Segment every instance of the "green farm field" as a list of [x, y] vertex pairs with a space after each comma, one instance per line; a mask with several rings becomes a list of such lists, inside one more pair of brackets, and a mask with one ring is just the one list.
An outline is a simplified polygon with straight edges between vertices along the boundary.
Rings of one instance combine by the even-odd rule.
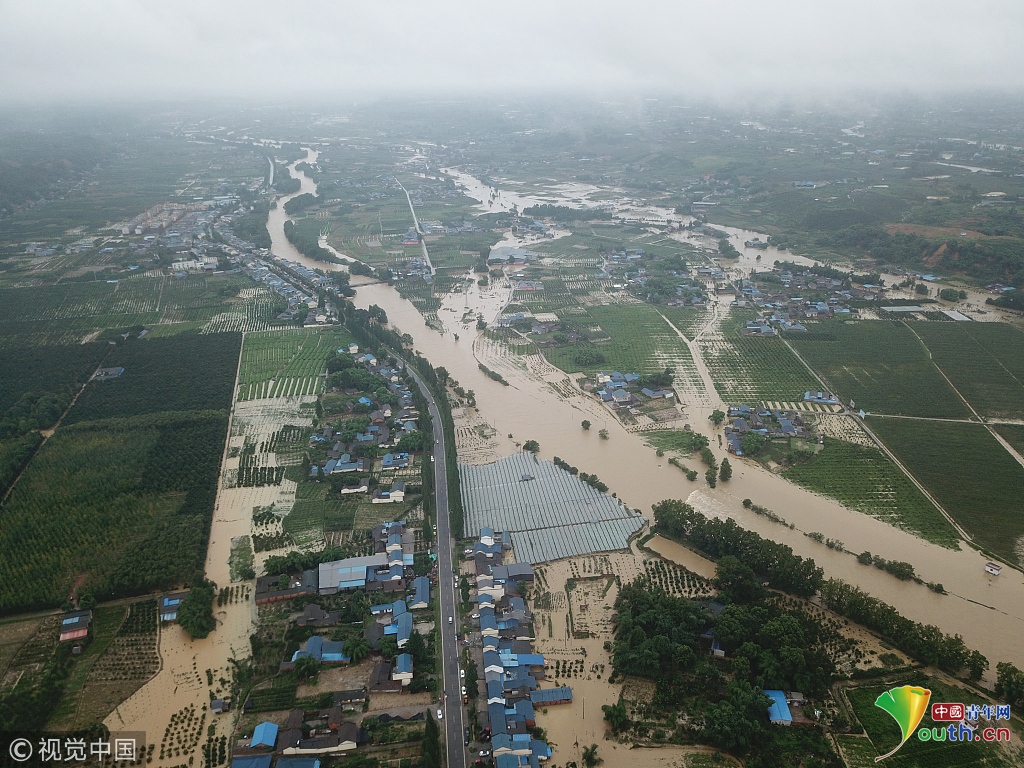
[[60, 427], [32, 461], [13, 490], [0, 521], [0, 547], [5, 554], [0, 561], [0, 613], [56, 606], [65, 601], [72, 586], [81, 578], [80, 590], [106, 599], [184, 583], [202, 566], [227, 423], [227, 412], [199, 412], [153, 413], [131, 418], [116, 418]]
[[957, 389], [983, 417], [1024, 419], [1024, 334], [1014, 326], [1002, 323], [980, 323], [916, 322], [909, 325], [931, 352], [934, 362], [949, 378]]
[[1024, 531], [1024, 469], [981, 424], [898, 419], [870, 418], [867, 423], [917, 479], [979, 544], [1009, 562], [1021, 563], [1021, 543]]
[[333, 329], [302, 329], [260, 332], [247, 334], [243, 345], [239, 381], [238, 400], [319, 394], [323, 388], [322, 380], [317, 377], [325, 372], [327, 358], [338, 349], [351, 343], [352, 338], [345, 330]]
[[688, 338], [692, 340], [696, 335], [707, 323], [712, 314], [707, 307], [689, 306], [685, 307], [673, 306], [658, 306], [659, 311], [677, 328]]
[[568, 372], [583, 371], [592, 374], [600, 370], [618, 370], [624, 373], [650, 374], [659, 372], [670, 366], [674, 368], [677, 382], [681, 380], [695, 388], [701, 388], [702, 384], [688, 347], [650, 304], [616, 304], [586, 307], [587, 316], [569, 315], [573, 321], [585, 326], [588, 317], [610, 337], [607, 341], [598, 341], [584, 349], [591, 349], [604, 355], [606, 362], [597, 364], [580, 365], [574, 362], [574, 355], [581, 347], [565, 346], [545, 350], [545, 356], [551, 363]]
[[186, 334], [163, 338], [131, 339], [114, 347], [104, 362], [109, 367], [122, 367], [126, 370], [118, 378], [90, 382], [65, 420], [71, 423], [167, 411], [229, 410], [231, 403], [231, 395], [242, 337], [238, 332], [206, 335]]
[[807, 463], [794, 465], [784, 470], [783, 476], [796, 484], [837, 500], [849, 507], [884, 520], [892, 525], [909, 531], [942, 546], [956, 548], [959, 538], [954, 529], [935, 507], [904, 474], [901, 470], [876, 448], [857, 445], [840, 440], [828, 440], [826, 446]]
[[[113, 284], [104, 282], [69, 282], [37, 287], [0, 288], [0, 347], [27, 345], [75, 344], [103, 330], [146, 327], [160, 330], [152, 335], [164, 335], [203, 328], [216, 316], [234, 311], [235, 298], [241, 290], [254, 288], [255, 284], [245, 275], [204, 276], [195, 275], [181, 279], [170, 277], [133, 277]], [[256, 315], [264, 325], [274, 316], [276, 304], [271, 297], [261, 299]]]
[[789, 402], [801, 400], [805, 391], [819, 388], [819, 383], [780, 338], [743, 337], [739, 331], [754, 314], [742, 312], [725, 318], [719, 332], [702, 337], [700, 344], [705, 360], [718, 391], [727, 404], [754, 403], [769, 400]]
[[1015, 449], [1019, 454], [1024, 455], [1024, 425], [1006, 425], [1001, 424], [997, 425], [993, 425], [993, 429]]
[[789, 341], [803, 358], [845, 402], [852, 398], [858, 407], [870, 412], [897, 415], [954, 418], [968, 418], [970, 412], [929, 358], [925, 347], [907, 326], [898, 321], [868, 321], [852, 322], [826, 321], [810, 325], [808, 333], [791, 335]]

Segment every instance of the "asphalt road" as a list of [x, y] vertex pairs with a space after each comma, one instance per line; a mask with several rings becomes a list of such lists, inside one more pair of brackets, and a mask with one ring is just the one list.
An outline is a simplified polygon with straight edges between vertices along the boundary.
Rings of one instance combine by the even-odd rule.
[[[439, 631], [444, 690], [442, 707], [444, 716], [440, 724], [445, 735], [448, 768], [466, 768], [467, 755], [464, 743], [464, 711], [462, 702], [460, 673], [456, 591], [452, 552], [453, 542], [450, 528], [445, 443], [441, 418], [433, 396], [418, 374], [410, 365], [405, 368], [416, 381], [428, 403], [428, 409], [432, 420], [435, 443], [434, 458], [437, 530], [436, 534], [438, 574], [437, 597], [440, 602], [440, 618]], [[431, 714], [436, 717], [437, 706], [433, 706]]]

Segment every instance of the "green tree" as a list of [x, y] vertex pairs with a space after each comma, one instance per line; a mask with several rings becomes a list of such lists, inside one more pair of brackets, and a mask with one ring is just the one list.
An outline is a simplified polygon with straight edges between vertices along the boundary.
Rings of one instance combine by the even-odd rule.
[[[989, 667], [989, 663], [986, 657], [977, 650], [972, 650], [969, 655], [966, 665], [969, 677], [972, 681], [976, 681], [980, 680], [984, 673]], [[941, 585], [938, 585], [941, 589]]]
[[177, 619], [180, 626], [188, 632], [193, 639], [204, 638], [215, 629], [216, 623], [213, 614], [213, 603], [217, 586], [212, 582], [204, 580], [192, 586], [188, 594], [179, 607]]
[[344, 641], [344, 653], [351, 658], [353, 662], [358, 662], [366, 658], [371, 650], [368, 641], [361, 635], [356, 635], [349, 638]]
[[618, 734], [629, 729], [631, 723], [624, 703], [621, 699], [613, 705], [603, 705], [602, 710], [604, 714], [604, 718], [608, 723], [614, 734]]
[[589, 431], [591, 427], [591, 423], [590, 421], [585, 419], [581, 423], [582, 429], [585, 431]]
[[715, 467], [709, 467], [705, 473], [706, 480], [710, 488], [715, 488], [717, 484], [717, 473]]
[[394, 636], [386, 636], [380, 640], [380, 653], [385, 660], [392, 660], [398, 653], [397, 642]]
[[928, 288], [923, 284], [918, 283], [915, 287], [915, 291], [918, 295], [927, 296], [928, 294]]
[[295, 672], [297, 677], [301, 680], [307, 680], [317, 676], [320, 669], [320, 663], [312, 656], [303, 656], [295, 661]]
[[752, 569], [738, 558], [732, 555], [726, 555], [720, 559], [716, 566], [716, 574], [714, 583], [722, 598], [730, 602], [745, 604], [757, 602], [764, 596], [764, 590], [760, 580]]
[[523, 449], [528, 452], [534, 453], [538, 453], [540, 449], [539, 443], [535, 440], [528, 440], [523, 444]]
[[609, 438], [609, 434], [607, 429], [603, 429], [599, 430], [599, 437], [604, 440], [608, 440]]
[[755, 432], [748, 432], [741, 440], [742, 449], [745, 455], [752, 456], [756, 456], [762, 451], [765, 446], [767, 441], [765, 437], [759, 433]]
[[414, 630], [405, 646], [402, 650], [412, 656], [415, 665], [419, 666], [426, 663], [428, 659], [428, 650], [422, 635], [418, 632]]
[[727, 481], [731, 479], [732, 475], [732, 468], [728, 458], [724, 458], [720, 468], [719, 478], [723, 481]]
[[433, 715], [428, 713], [426, 720], [426, 724], [423, 745], [423, 764], [424, 768], [441, 768], [442, 762], [442, 750], [439, 725]]
[[710, 421], [717, 426], [721, 425], [725, 419], [726, 415], [723, 411], [719, 409], [715, 409], [709, 417]]
[[996, 694], [1008, 703], [1016, 707], [1024, 704], [1024, 673], [1010, 662], [999, 662], [997, 666], [997, 681], [995, 689]]
[[470, 601], [470, 584], [466, 576], [462, 575], [460, 582], [460, 590], [462, 602], [467, 605]]
[[598, 744], [592, 744], [588, 747], [584, 747], [582, 753], [582, 762], [586, 768], [595, 768], [603, 762], [603, 758], [599, 757], [597, 753], [598, 749]]

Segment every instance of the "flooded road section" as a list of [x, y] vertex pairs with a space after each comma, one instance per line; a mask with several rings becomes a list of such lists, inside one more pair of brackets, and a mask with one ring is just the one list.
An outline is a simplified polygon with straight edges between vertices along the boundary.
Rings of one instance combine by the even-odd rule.
[[[968, 645], [983, 652], [992, 662], [991, 678], [998, 660], [1024, 664], [1024, 645], [1018, 641], [1024, 626], [1024, 579], [1019, 572], [1005, 568], [1001, 577], [989, 578], [982, 569], [987, 558], [964, 545], [959, 552], [947, 550], [791, 484], [754, 463], [733, 458], [734, 478], [711, 490], [701, 480], [693, 484], [634, 433], [627, 430], [598, 401], [580, 392], [572, 377], [548, 364], [538, 355], [516, 355], [498, 348], [476, 331], [472, 320], [478, 313], [491, 322], [506, 304], [511, 291], [506, 281], [498, 280], [483, 290], [470, 281], [465, 291], [445, 297], [439, 315], [447, 331], [442, 335], [426, 327], [422, 316], [389, 285], [372, 285], [359, 288], [354, 302], [363, 309], [374, 303], [384, 308], [393, 324], [414, 338], [415, 347], [435, 365], [444, 366], [465, 390], [474, 390], [480, 418], [503, 438], [510, 433], [515, 441], [538, 440], [542, 458], [558, 457], [598, 477], [626, 503], [650, 517], [652, 505], [665, 498], [684, 498], [707, 515], [734, 518], [744, 527], [791, 546], [799, 555], [814, 558], [830, 577], [841, 578], [894, 605], [904, 616], [963, 636]], [[902, 582], [877, 569], [860, 565], [852, 555], [834, 552], [800, 532], [817, 532], [843, 542], [850, 552], [870, 551], [885, 558], [911, 562], [922, 580], [942, 583], [951, 594], [942, 596], [912, 582]], [[694, 429], [707, 433], [719, 462], [726, 456], [706, 419], [706, 403], [686, 402], [685, 394], [681, 405]], [[774, 512], [796, 527], [796, 531], [748, 511], [741, 504], [746, 497]], [[511, 386], [502, 386], [479, 371], [480, 362], [501, 373]], [[743, 262], [754, 264], [759, 252], [763, 262], [774, 253], [743, 248]], [[723, 227], [738, 239], [765, 235]], [[584, 418], [595, 426], [586, 432], [580, 426]], [[608, 429], [609, 440], [601, 440], [597, 432]], [[685, 462], [698, 470], [703, 468], [697, 461]], [[716, 394], [707, 400], [721, 402]]]

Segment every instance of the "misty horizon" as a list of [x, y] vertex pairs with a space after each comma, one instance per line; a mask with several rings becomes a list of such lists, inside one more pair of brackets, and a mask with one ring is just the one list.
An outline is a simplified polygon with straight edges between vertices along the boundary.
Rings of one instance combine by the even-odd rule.
[[190, 0], [165, 7], [112, 1], [100, 9], [67, 2], [4, 4], [4, 24], [0, 30], [0, 91], [7, 102], [223, 99], [270, 103], [377, 99], [388, 96], [444, 99], [505, 93], [514, 96], [568, 93], [595, 98], [664, 93], [716, 101], [852, 99], [867, 94], [929, 96], [978, 92], [1015, 94], [1024, 90], [1023, 16], [1015, 2], [994, 1], [965, 5], [952, 2], [860, 3], [840, 8], [802, 1], [769, 6], [745, 0], [716, 4], [648, 2], [624, 6], [608, 2], [544, 4], [531, 0], [511, 8], [456, 2], [437, 4], [386, 2], [365, 4], [313, 2], [285, 8], [263, 2], [203, 4]]

